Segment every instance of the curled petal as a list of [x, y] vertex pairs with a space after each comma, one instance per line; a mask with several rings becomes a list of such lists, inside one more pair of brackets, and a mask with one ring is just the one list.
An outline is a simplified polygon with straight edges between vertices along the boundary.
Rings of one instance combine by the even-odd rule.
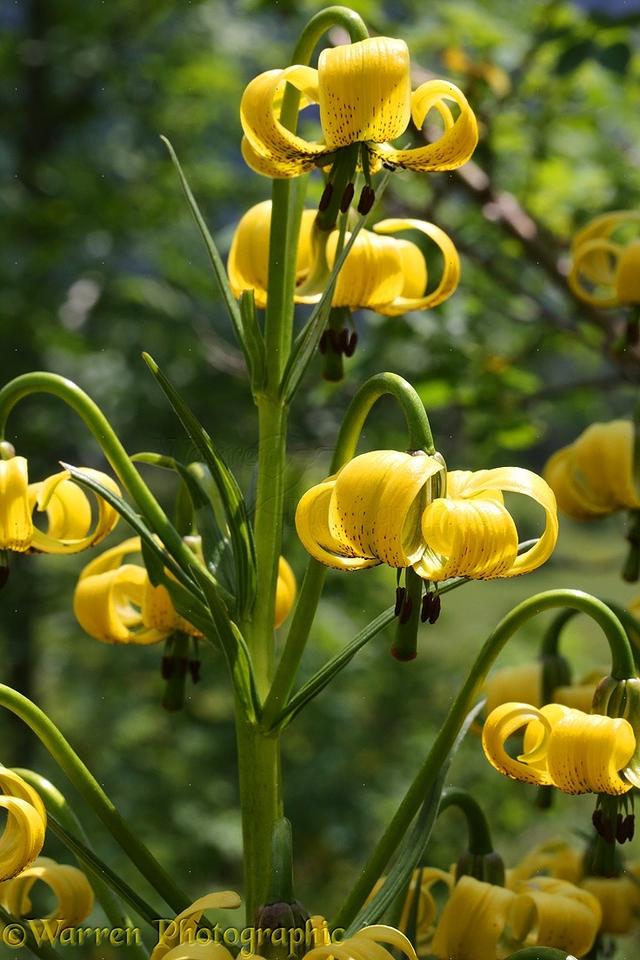
[[623, 305], [640, 304], [640, 241], [636, 241], [627, 245], [619, 257], [616, 271], [615, 282], [616, 297], [618, 302]]
[[635, 753], [636, 741], [633, 730], [628, 721], [622, 718], [612, 718], [565, 708], [567, 714], [553, 725], [552, 735], [549, 739], [546, 756], [549, 773], [555, 785], [565, 793], [576, 794], [591, 792], [619, 795], [626, 793], [631, 789], [631, 783], [621, 778], [618, 771], [623, 771]]
[[28, 468], [27, 459], [17, 456], [7, 460], [0, 460], [0, 548], [21, 552], [29, 549], [33, 535], [32, 510], [28, 498]]
[[577, 885], [583, 875], [583, 855], [564, 840], [559, 839], [546, 841], [533, 849], [520, 861], [516, 867], [509, 871], [509, 887], [515, 890], [520, 881], [528, 880], [535, 875], [544, 873]]
[[640, 498], [635, 488], [633, 471], [634, 431], [631, 421], [615, 420], [607, 423], [593, 423], [573, 443], [572, 463], [575, 482], [588, 493], [589, 498], [611, 510], [619, 507], [640, 508]]
[[420, 527], [420, 516], [431, 499], [433, 478], [441, 474], [443, 468], [440, 461], [423, 453], [414, 455], [388, 450], [363, 454], [348, 462], [337, 475], [329, 503], [328, 526], [333, 538], [353, 550], [357, 556], [373, 557], [394, 567], [406, 567], [418, 561], [424, 550]]
[[586, 876], [581, 883], [582, 888], [596, 898], [602, 911], [602, 918], [600, 926], [601, 933], [619, 936], [631, 933], [635, 928], [637, 923], [634, 908], [637, 897], [635, 885], [628, 877], [592, 877]]
[[[395, 242], [387, 238], [379, 236], [363, 229], [358, 235], [339, 274], [332, 300], [332, 306], [346, 306], [353, 309], [370, 308], [384, 313], [384, 306], [399, 295], [403, 286], [402, 262], [399, 248]], [[327, 244], [327, 258], [330, 269], [334, 264], [338, 238], [338, 231], [333, 231], [330, 235]], [[349, 240], [350, 234], [346, 234], [345, 241]]]
[[567, 277], [568, 286], [578, 298], [594, 307], [603, 308], [615, 306], [618, 302], [615, 287], [616, 266], [623, 249], [620, 245], [604, 239], [594, 239], [586, 242], [575, 250], [570, 271]]
[[74, 613], [80, 625], [92, 637], [105, 643], [141, 643], [146, 644], [158, 642], [167, 635], [159, 631], [144, 631], [141, 611], [147, 579], [147, 574], [143, 567], [133, 564], [124, 564], [114, 570], [81, 578], [75, 588], [73, 605]]
[[404, 133], [411, 115], [411, 89], [409, 51], [404, 41], [385, 37], [377, 37], [324, 49], [318, 59], [318, 81], [321, 123], [327, 146], [332, 149], [358, 142], [381, 142], [394, 139]]
[[414, 566], [416, 571], [422, 578], [439, 581], [456, 576], [466, 576], [482, 579], [511, 576], [517, 553], [518, 539], [516, 527], [510, 515], [504, 506], [493, 501], [470, 500], [438, 498], [427, 507], [422, 518], [422, 530], [427, 549], [419, 563]]
[[[59, 863], [49, 858], [41, 857], [30, 867], [21, 872], [15, 879], [3, 885], [1, 892], [2, 906], [16, 917], [23, 917], [32, 912], [30, 893], [35, 883], [40, 880], [51, 890], [57, 902], [51, 912], [43, 919], [61, 921], [61, 929], [74, 926], [86, 919], [93, 907], [94, 899], [93, 891], [84, 873], [76, 867]], [[28, 922], [35, 925], [42, 931], [43, 925], [35, 919]]]
[[319, 946], [306, 953], [304, 960], [328, 960], [332, 957], [336, 960], [392, 960], [393, 954], [387, 949], [379, 945], [383, 943], [402, 953], [410, 960], [417, 960], [417, 956], [410, 942], [405, 935], [395, 928], [384, 925], [373, 925], [359, 930], [355, 935], [337, 943], [331, 943]]
[[[33, 549], [52, 554], [67, 554], [79, 552], [100, 542], [113, 530], [119, 519], [118, 513], [101, 497], [96, 496], [97, 516], [94, 528], [91, 532], [91, 510], [86, 495], [75, 483], [71, 482], [67, 471], [63, 471], [40, 483], [29, 485], [29, 500], [39, 511], [47, 513], [49, 528], [47, 532], [34, 528], [31, 543]], [[98, 471], [88, 468], [82, 468], [84, 474], [97, 481], [117, 496], [121, 496], [119, 488], [112, 478]]]
[[[405, 286], [400, 296], [378, 308], [379, 312], [389, 316], [397, 316], [409, 311], [422, 310], [434, 307], [448, 298], [455, 290], [458, 284], [460, 275], [460, 261], [454, 244], [444, 231], [433, 224], [415, 219], [387, 219], [375, 225], [374, 230], [378, 233], [388, 234], [404, 230], [415, 229], [427, 236], [436, 244], [443, 257], [444, 265], [440, 281], [435, 289], [430, 293], [426, 294], [427, 274], [424, 259], [419, 249], [412, 244], [409, 249], [401, 248]], [[420, 259], [416, 259], [416, 252]]]
[[503, 887], [495, 886], [465, 875], [457, 882], [443, 910], [432, 941], [431, 952], [440, 960], [492, 960], [507, 953], [498, 952], [507, 921], [509, 911], [515, 899], [515, 893]]
[[0, 880], [5, 881], [16, 876], [38, 856], [44, 843], [47, 818], [44, 805], [37, 791], [16, 774], [4, 768], [0, 770], [0, 787], [4, 795], [0, 795], [0, 808], [6, 810], [7, 816], [3, 831], [0, 837]]
[[329, 506], [335, 483], [335, 478], [331, 478], [313, 487], [303, 495], [297, 507], [295, 518], [297, 534], [308, 553], [315, 559], [327, 566], [344, 571], [359, 570], [376, 565], [382, 561], [373, 556], [359, 556], [351, 545], [340, 539], [334, 537], [329, 527]]
[[521, 891], [511, 906], [509, 924], [514, 937], [523, 946], [549, 946], [580, 956], [585, 955], [592, 947], [600, 925], [601, 911], [597, 900], [589, 893], [569, 883], [550, 877], [536, 877], [519, 886]]
[[292, 66], [282, 70], [273, 70], [262, 73], [251, 81], [246, 88], [241, 101], [240, 118], [246, 139], [254, 154], [277, 166], [280, 176], [294, 177], [311, 170], [327, 150], [326, 144], [306, 141], [289, 130], [280, 122], [276, 115], [277, 104], [286, 83], [290, 83], [304, 94], [310, 102], [318, 102], [317, 71], [307, 66]]
[[[205, 943], [187, 943], [177, 946], [162, 954], [163, 960], [234, 960], [233, 956], [227, 948], [220, 943], [210, 942]], [[256, 955], [251, 955], [253, 960], [263, 960]], [[155, 957], [154, 953], [151, 958]]]
[[197, 929], [197, 925], [205, 911], [211, 909], [236, 909], [241, 905], [241, 900], [238, 894], [232, 891], [220, 891], [214, 893], [210, 893], [198, 899], [176, 917], [174, 923], [169, 925], [166, 930], [161, 936], [150, 956], [150, 960], [170, 960], [189, 960], [197, 958], [204, 960], [225, 960], [229, 953], [221, 944], [211, 944], [197, 945], [209, 948], [216, 946], [225, 951], [223, 955], [219, 950], [214, 953], [191, 952], [196, 944], [179, 945], [180, 938], [187, 939], [189, 931], [194, 936]]
[[[462, 91], [453, 84], [443, 80], [432, 80], [421, 85], [412, 93], [411, 104], [412, 117], [416, 126], [420, 128], [430, 110], [435, 108], [444, 121], [445, 131], [436, 141], [425, 146], [409, 149], [396, 149], [385, 142], [371, 149], [387, 165], [406, 168], [421, 172], [455, 169], [469, 160], [477, 144], [478, 135], [476, 118]], [[452, 100], [461, 110], [456, 120], [451, 123], [447, 118], [449, 110], [446, 100]]]
[[[542, 785], [552, 785], [553, 781], [547, 772], [544, 760], [544, 751], [551, 732], [551, 726], [545, 715], [539, 710], [525, 703], [506, 703], [494, 709], [485, 721], [482, 734], [482, 744], [485, 755], [493, 767], [503, 774], [519, 781]], [[506, 751], [504, 745], [511, 736], [523, 727], [536, 723], [536, 740], [528, 752], [517, 759], [511, 757]]]
[[573, 445], [558, 450], [547, 462], [544, 468], [543, 477], [555, 493], [558, 508], [567, 515], [577, 520], [589, 519], [609, 513], [613, 508], [610, 504], [604, 505], [595, 501], [592, 493], [577, 483], [573, 466]]

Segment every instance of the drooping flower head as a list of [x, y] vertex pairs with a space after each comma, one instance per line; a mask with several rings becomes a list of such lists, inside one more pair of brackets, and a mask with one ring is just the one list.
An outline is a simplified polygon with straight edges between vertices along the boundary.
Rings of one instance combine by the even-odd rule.
[[[97, 517], [93, 525], [91, 504], [83, 490], [71, 480], [68, 471], [62, 471], [40, 482], [30, 484], [28, 478], [28, 463], [24, 457], [15, 456], [7, 460], [0, 460], [0, 549], [18, 552], [37, 551], [56, 554], [76, 553], [98, 543], [110, 533], [119, 519], [117, 512], [100, 497], [96, 497]], [[83, 468], [83, 472], [119, 496], [119, 488], [109, 476], [89, 468]], [[47, 531], [37, 528], [33, 521], [34, 512], [47, 514]]]
[[[414, 219], [387, 219], [376, 224], [372, 231], [360, 230], [339, 274], [332, 301], [334, 307], [348, 307], [353, 310], [367, 308], [388, 316], [397, 316], [409, 311], [428, 309], [444, 301], [456, 290], [460, 274], [460, 262], [455, 246], [443, 230], [431, 223]], [[228, 260], [228, 271], [231, 288], [236, 296], [253, 288], [256, 306], [265, 307], [267, 300], [271, 201], [265, 201], [250, 208], [241, 219], [233, 237]], [[311, 289], [307, 281], [319, 256], [326, 258], [327, 271], [334, 265], [339, 233], [335, 230], [318, 240], [314, 233], [315, 210], [304, 210], [302, 217], [297, 251], [296, 268], [297, 289], [294, 300], [301, 303], [317, 303], [324, 288], [324, 278]], [[443, 258], [443, 268], [439, 282], [430, 290], [426, 262], [420, 248], [412, 241], [394, 236], [400, 231], [416, 231], [427, 237], [439, 250]]]
[[579, 298], [592, 306], [600, 308], [640, 304], [640, 213], [633, 211], [617, 211], [598, 216], [575, 235], [571, 246], [572, 264], [568, 279], [570, 287]]
[[608, 423], [593, 423], [571, 444], [558, 450], [548, 461], [544, 470], [544, 477], [554, 491], [560, 509], [573, 519], [589, 519], [609, 514], [623, 508], [640, 509], [640, 497], [635, 485], [633, 464], [634, 452], [634, 428], [630, 420], [615, 420]]
[[[451, 170], [469, 160], [477, 143], [477, 126], [474, 114], [461, 90], [445, 80], [430, 80], [411, 91], [409, 51], [404, 41], [386, 37], [377, 37], [322, 50], [317, 69], [300, 65], [267, 71], [250, 82], [244, 93], [241, 104], [241, 121], [244, 133], [243, 154], [246, 161], [256, 172], [275, 178], [296, 177], [318, 166], [325, 166], [332, 162], [336, 151], [359, 143], [366, 152], [365, 166], [404, 167], [418, 171]], [[323, 137], [317, 141], [308, 141], [287, 129], [279, 121], [279, 107], [286, 82], [302, 93], [302, 106], [318, 103]], [[432, 143], [412, 149], [397, 149], [388, 142], [404, 135], [411, 119], [419, 129], [432, 109], [440, 116], [443, 134]], [[450, 104], [460, 112], [455, 117]]]
[[11, 770], [0, 768], [0, 809], [6, 810], [6, 821], [0, 840], [0, 881], [10, 880], [31, 864], [39, 855], [44, 843], [47, 818], [45, 807], [37, 791]]
[[[411, 566], [423, 579], [438, 581], [461, 575], [474, 578], [509, 577], [530, 572], [548, 559], [555, 545], [558, 529], [554, 495], [540, 476], [519, 468], [503, 468], [474, 473], [457, 471], [447, 473], [445, 496], [439, 495], [444, 490], [442, 461], [423, 453], [413, 455], [391, 451], [376, 451], [355, 457], [336, 474], [310, 489], [302, 498], [295, 513], [298, 535], [308, 552], [318, 561], [341, 570], [356, 570], [382, 563], [399, 568]], [[518, 529], [503, 502], [502, 490], [529, 495], [545, 510], [545, 530], [535, 545], [518, 557]]]
[[[637, 782], [637, 777], [629, 765], [636, 754], [636, 737], [633, 727], [626, 719], [586, 713], [557, 703], [548, 704], [539, 709], [525, 703], [506, 703], [492, 711], [484, 724], [482, 742], [486, 758], [500, 772], [516, 780], [543, 786], [554, 786], [567, 794], [599, 793], [619, 796], [628, 792]], [[510, 756], [504, 747], [508, 738], [524, 727], [524, 752], [516, 758]]]
[[3, 884], [0, 890], [0, 901], [5, 909], [18, 918], [26, 917], [32, 914], [31, 892], [34, 886], [39, 882], [47, 886], [55, 898], [56, 904], [46, 917], [28, 921], [31, 929], [45, 930], [43, 922], [55, 920], [60, 922], [55, 926], [57, 930], [74, 927], [87, 918], [93, 908], [94, 896], [92, 888], [85, 874], [79, 869], [71, 865], [61, 864], [48, 857], [39, 857], [31, 866], [25, 869], [15, 878]]

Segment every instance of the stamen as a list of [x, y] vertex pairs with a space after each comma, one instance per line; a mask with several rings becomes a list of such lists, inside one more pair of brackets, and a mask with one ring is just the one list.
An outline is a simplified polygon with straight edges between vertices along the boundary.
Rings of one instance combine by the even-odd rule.
[[406, 588], [399, 585], [396, 589], [396, 598], [394, 612], [394, 616], [398, 616], [403, 608], [406, 592]]
[[399, 620], [400, 624], [404, 624], [408, 622], [410, 618], [413, 607], [413, 602], [410, 596], [408, 594], [405, 598], [400, 615]]
[[171, 656], [164, 655], [161, 660], [161, 677], [165, 680], [169, 680], [174, 674], [174, 658]]
[[328, 208], [331, 201], [332, 196], [333, 192], [333, 184], [330, 182], [328, 182], [325, 187], [320, 200], [318, 207], [319, 212], [324, 212]]
[[434, 624], [438, 619], [440, 615], [441, 611], [441, 600], [439, 594], [433, 594], [433, 600], [431, 610], [428, 620], [429, 624]]
[[353, 182], [349, 182], [346, 186], [342, 195], [339, 209], [341, 213], [346, 213], [350, 206], [354, 196], [355, 188]]
[[428, 620], [431, 614], [433, 602], [433, 595], [431, 592], [427, 592], [422, 598], [421, 613], [421, 622], [424, 623]]
[[355, 352], [356, 347], [358, 340], [358, 336], [356, 331], [353, 331], [350, 336], [347, 344], [344, 349], [344, 353], [346, 357], [352, 357]]
[[362, 189], [357, 207], [357, 212], [362, 215], [365, 215], [369, 213], [375, 201], [375, 192], [371, 186], [367, 184], [365, 184]]
[[196, 684], [200, 681], [201, 677], [201, 661], [198, 659], [191, 659], [188, 664], [189, 672], [193, 683]]

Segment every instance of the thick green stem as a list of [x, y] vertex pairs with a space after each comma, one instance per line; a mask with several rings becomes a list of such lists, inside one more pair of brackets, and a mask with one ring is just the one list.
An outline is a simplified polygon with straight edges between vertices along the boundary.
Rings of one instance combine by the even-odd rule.
[[130, 860], [176, 914], [190, 905], [190, 900], [174, 882], [127, 824], [100, 785], [55, 725], [41, 709], [21, 694], [0, 683], [0, 706], [5, 707], [21, 719], [30, 727], [77, 790], [106, 827]]
[[620, 680], [636, 676], [631, 649], [623, 629], [614, 614], [600, 601], [586, 593], [572, 590], [554, 590], [538, 594], [519, 604], [501, 621], [482, 647], [463, 686], [451, 707], [444, 723], [426, 759], [369, 859], [335, 922], [337, 926], [348, 926], [353, 920], [400, 842], [423, 801], [427, 790], [437, 777], [440, 769], [452, 747], [466, 717], [479, 694], [488, 672], [511, 636], [528, 620], [547, 610], [564, 606], [575, 608], [592, 617], [604, 632], [612, 653], [612, 676]]
[[277, 735], [266, 736], [254, 725], [237, 718], [236, 726], [244, 850], [244, 890], [246, 909], [246, 921], [249, 926], [254, 922], [257, 909], [267, 902], [271, 881], [271, 844], [274, 823], [282, 817], [282, 810], [279, 739]]
[[188, 570], [194, 563], [194, 555], [184, 543], [155, 498], [142, 479], [112, 427], [96, 403], [72, 381], [56, 374], [45, 372], [34, 372], [14, 378], [0, 390], [0, 436], [4, 435], [7, 419], [14, 406], [22, 399], [34, 393], [50, 394], [63, 400], [83, 421], [96, 440], [120, 481], [128, 491], [143, 515], [175, 558], [179, 560], [183, 569]]

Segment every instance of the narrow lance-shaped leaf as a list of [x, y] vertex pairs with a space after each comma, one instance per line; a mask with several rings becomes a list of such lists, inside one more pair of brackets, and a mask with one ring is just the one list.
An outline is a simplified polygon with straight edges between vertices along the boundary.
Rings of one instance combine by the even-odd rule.
[[178, 614], [203, 633], [210, 631], [212, 624], [207, 605], [199, 600], [179, 582], [169, 576], [161, 557], [149, 549], [148, 543], [141, 541], [141, 550], [146, 569], [151, 583], [155, 586], [163, 585], [169, 593], [172, 603]]
[[194, 415], [181, 396], [150, 356], [145, 353], [143, 357], [168, 399], [190, 438], [198, 449], [211, 473], [221, 498], [232, 541], [236, 576], [236, 599], [238, 615], [243, 617], [248, 615], [252, 607], [255, 595], [256, 567], [255, 546], [245, 501], [236, 479], [216, 450], [210, 436]]
[[243, 290], [240, 299], [240, 313], [247, 345], [247, 360], [249, 368], [252, 392], [256, 395], [262, 391], [265, 385], [265, 371], [266, 367], [264, 338], [259, 326], [256, 313], [254, 290]]

